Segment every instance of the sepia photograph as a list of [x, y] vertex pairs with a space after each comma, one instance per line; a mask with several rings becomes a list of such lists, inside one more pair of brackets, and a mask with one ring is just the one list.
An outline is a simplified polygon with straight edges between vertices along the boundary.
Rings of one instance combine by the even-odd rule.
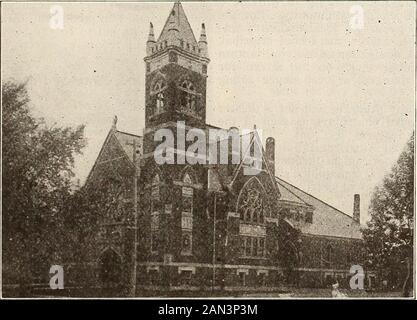
[[214, 306], [215, 300], [258, 299], [415, 299], [415, 200], [414, 171], [416, 72], [416, 3], [412, 1], [283, 1], [21, 2], [1, 2], [1, 126], [1, 299], [169, 299], [213, 299], [213, 308], [187, 309], [160, 303], [157, 315], [226, 314], [257, 314], [257, 304]]

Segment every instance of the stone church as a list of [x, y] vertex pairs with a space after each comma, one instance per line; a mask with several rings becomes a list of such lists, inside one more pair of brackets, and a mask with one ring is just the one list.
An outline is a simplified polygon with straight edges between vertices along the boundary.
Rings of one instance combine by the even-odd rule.
[[[119, 285], [129, 288], [133, 286], [136, 295], [152, 292], [192, 292], [196, 295], [213, 290], [236, 291], [271, 291], [293, 286], [308, 287], [327, 287], [338, 280], [341, 287], [348, 287], [350, 276], [350, 266], [362, 265], [363, 255], [360, 227], [359, 195], [354, 195], [353, 216], [340, 211], [279, 177], [279, 172], [275, 172], [275, 145], [273, 137], [266, 138], [265, 147], [253, 133], [251, 140], [251, 149], [259, 148], [261, 152], [261, 171], [256, 175], [244, 175], [244, 162], [237, 164], [155, 164], [154, 153], [157, 144], [153, 136], [158, 129], [167, 128], [176, 133], [178, 120], [185, 122], [185, 129], [198, 128], [205, 131], [216, 127], [206, 123], [206, 88], [209, 66], [208, 44], [204, 23], [197, 42], [181, 4], [176, 1], [160, 34], [156, 39], [151, 23], [146, 48], [145, 67], [146, 89], [145, 127], [141, 136], [119, 131], [116, 117], [83, 189], [91, 193], [100, 192], [101, 198], [97, 229], [89, 262], [98, 286]], [[375, 280], [373, 275], [366, 273], [366, 284], [370, 286]], [[173, 151], [176, 157], [182, 150], [177, 144]]]

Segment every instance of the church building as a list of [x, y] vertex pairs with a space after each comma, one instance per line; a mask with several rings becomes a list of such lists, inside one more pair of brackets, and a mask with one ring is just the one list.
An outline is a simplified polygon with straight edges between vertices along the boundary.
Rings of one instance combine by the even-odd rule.
[[[275, 169], [275, 139], [268, 136], [264, 146], [255, 133], [250, 133], [250, 151], [259, 148], [261, 155], [261, 169], [257, 175], [244, 175], [245, 163], [209, 164], [155, 163], [154, 152], [160, 142], [155, 141], [155, 134], [160, 128], [170, 129], [176, 135], [179, 121], [184, 123], [186, 132], [194, 127], [206, 131], [218, 128], [206, 122], [206, 88], [210, 62], [207, 37], [204, 23], [197, 41], [180, 2], [176, 2], [171, 10], [159, 37], [155, 37], [152, 22], [146, 46], [144, 73], [146, 81], [145, 96], [145, 127], [141, 136], [119, 131], [115, 120], [83, 188], [98, 200], [97, 232], [94, 237], [89, 262], [98, 286], [118, 285], [134, 289], [136, 295], [149, 294], [194, 292], [193, 297], [214, 290], [224, 292], [274, 291], [296, 286], [327, 288], [337, 280], [341, 287], [348, 287], [351, 276], [350, 269], [353, 265], [363, 265], [363, 246], [360, 224], [359, 195], [354, 195], [352, 216], [340, 211], [279, 177], [279, 168]], [[365, 284], [370, 287], [376, 279], [372, 273], [365, 273]], [[177, 141], [173, 151], [176, 158], [191, 142], [182, 147]]]

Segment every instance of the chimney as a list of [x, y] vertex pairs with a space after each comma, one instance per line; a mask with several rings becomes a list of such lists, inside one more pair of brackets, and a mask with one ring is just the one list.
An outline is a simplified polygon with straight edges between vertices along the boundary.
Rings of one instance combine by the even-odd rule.
[[268, 137], [266, 141], [266, 149], [265, 147], [266, 158], [268, 165], [269, 169], [274, 177], [275, 175], [275, 139], [271, 137]]
[[354, 197], [353, 215], [353, 218], [356, 222], [360, 223], [360, 196], [359, 194], [355, 194]]

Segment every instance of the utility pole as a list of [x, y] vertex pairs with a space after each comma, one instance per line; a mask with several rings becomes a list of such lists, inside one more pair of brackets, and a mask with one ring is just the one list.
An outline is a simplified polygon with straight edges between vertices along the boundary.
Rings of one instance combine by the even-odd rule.
[[133, 182], [133, 202], [134, 224], [134, 230], [133, 257], [131, 283], [131, 290], [130, 294], [133, 298], [136, 294], [137, 266], [137, 255], [138, 221], [138, 194], [137, 185], [138, 177], [137, 154], [137, 147], [136, 140], [132, 140], [134, 142], [126, 144], [133, 146], [133, 157], [132, 157], [134, 169]]

